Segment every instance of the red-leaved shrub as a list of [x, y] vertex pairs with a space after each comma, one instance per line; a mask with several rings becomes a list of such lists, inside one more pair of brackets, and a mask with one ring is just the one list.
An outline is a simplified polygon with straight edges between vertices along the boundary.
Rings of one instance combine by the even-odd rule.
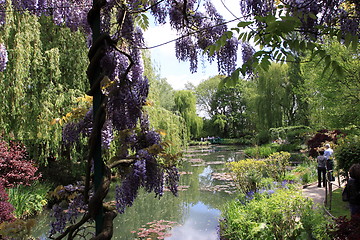
[[30, 185], [31, 182], [38, 179], [42, 175], [37, 173], [36, 173], [38, 169], [33, 162], [28, 159], [28, 155], [25, 147], [19, 143], [12, 141], [8, 143], [0, 138], [0, 183], [6, 188], [11, 188], [18, 185]]
[[0, 223], [5, 222], [11, 221], [15, 220], [15, 219], [12, 213], [14, 210], [13, 206], [8, 202], [8, 196], [5, 190], [3, 185], [0, 182]]

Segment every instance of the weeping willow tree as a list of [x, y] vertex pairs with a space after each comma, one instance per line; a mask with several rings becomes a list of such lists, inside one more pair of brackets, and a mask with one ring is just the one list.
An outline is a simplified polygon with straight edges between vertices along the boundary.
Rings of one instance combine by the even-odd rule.
[[61, 125], [51, 125], [52, 120], [64, 115], [71, 110], [72, 103], [86, 91], [87, 79], [85, 72], [88, 63], [86, 42], [83, 34], [79, 32], [71, 32], [67, 29], [55, 25], [45, 16], [40, 17], [24, 12], [16, 12], [8, 5], [6, 17], [6, 23], [1, 30], [0, 42], [7, 46], [9, 58], [5, 72], [0, 72], [1, 83], [0, 88], [1, 93], [0, 98], [0, 122], [2, 129], [1, 134], [6, 139], [14, 139], [23, 141], [27, 145], [31, 156], [43, 163], [49, 155], [56, 155], [61, 142]]
[[287, 88], [289, 84], [289, 81], [287, 73], [287, 65], [272, 63], [267, 71], [261, 69], [257, 78], [256, 81], [257, 96], [255, 101], [257, 108], [257, 128], [261, 131], [266, 131], [271, 128], [274, 128], [283, 126], [285, 119], [284, 117], [285, 107], [291, 105], [288, 103], [289, 99], [287, 92]]
[[181, 91], [176, 91], [174, 96], [175, 100], [175, 110], [184, 118], [186, 125], [186, 127], [190, 137], [194, 138], [198, 137], [202, 129], [203, 123], [202, 119], [198, 116], [196, 114], [196, 98], [193, 92], [189, 90], [179, 90]]
[[[9, 4], [6, 16], [6, 23], [1, 30], [0, 43], [5, 44], [9, 55], [6, 70], [0, 73], [1, 82], [0, 86], [1, 96], [0, 115], [1, 133], [2, 137], [8, 140], [20, 140], [25, 143], [32, 157], [40, 163], [46, 163], [48, 156], [59, 157], [61, 147], [61, 132], [62, 124], [67, 115], [72, 112], [73, 108], [78, 107], [77, 101], [83, 97], [88, 87], [86, 72], [88, 65], [86, 38], [82, 32], [72, 30], [54, 24], [52, 20], [45, 16], [40, 17], [26, 12], [15, 12]], [[159, 95], [165, 93], [156, 91], [161, 84], [160, 78], [152, 64], [148, 52], [144, 52], [146, 73], [151, 83], [150, 97], [156, 103], [148, 109], [154, 128], [163, 130], [167, 140], [173, 143], [173, 149], [180, 150], [185, 143], [186, 135], [184, 120], [161, 107], [164, 101]], [[72, 149], [74, 159], [81, 157], [78, 149]], [[173, 103], [174, 100], [171, 91], [169, 91]]]
[[150, 87], [148, 100], [149, 104], [145, 108], [145, 109], [149, 116], [151, 126], [159, 131], [163, 135], [163, 139], [169, 143], [169, 149], [172, 153], [181, 152], [187, 144], [188, 136], [185, 119], [181, 116], [174, 114], [168, 107], [173, 106], [174, 102], [174, 91], [171, 86], [166, 81], [166, 79], [161, 78], [151, 59], [150, 52], [145, 50], [143, 51], [144, 67], [144, 73], [149, 80]]

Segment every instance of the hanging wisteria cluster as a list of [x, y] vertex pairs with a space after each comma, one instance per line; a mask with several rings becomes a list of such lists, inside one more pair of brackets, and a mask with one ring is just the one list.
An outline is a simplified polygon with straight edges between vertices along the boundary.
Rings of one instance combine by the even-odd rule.
[[[216, 40], [220, 38], [227, 30], [225, 20], [217, 11], [211, 1], [205, 1], [204, 6], [205, 12], [203, 13], [195, 10], [199, 7], [196, 0], [191, 0], [187, 1], [179, 1], [175, 4], [174, 2], [169, 12], [170, 25], [177, 30], [180, 36], [175, 43], [176, 57], [180, 60], [190, 62], [190, 72], [196, 72], [198, 67], [199, 55], [206, 56], [206, 60], [211, 61], [216, 60], [218, 65], [218, 71], [222, 74], [227, 75], [235, 70], [237, 58], [238, 41], [234, 38], [229, 39], [225, 45], [214, 55], [212, 55], [206, 51], [204, 55], [203, 54], [205, 49], [211, 45], [215, 44]], [[162, 18], [157, 20], [161, 22]], [[183, 27], [185, 23], [187, 27]], [[186, 7], [183, 6], [186, 2]]]

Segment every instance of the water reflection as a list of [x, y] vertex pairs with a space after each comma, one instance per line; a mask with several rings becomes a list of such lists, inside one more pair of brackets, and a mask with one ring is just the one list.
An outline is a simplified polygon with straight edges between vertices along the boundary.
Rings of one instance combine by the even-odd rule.
[[203, 172], [199, 174], [199, 177], [200, 187], [207, 187], [212, 185], [212, 183], [213, 179], [211, 173], [212, 175], [213, 171], [210, 165], [205, 168], [204, 168]]
[[[206, 240], [219, 239], [218, 234], [218, 219], [221, 213], [220, 210], [223, 204], [234, 197], [234, 188], [232, 179], [226, 171], [225, 163], [234, 160], [242, 159], [243, 155], [239, 147], [232, 147], [207, 146], [205, 147], [190, 147], [180, 169], [181, 175], [180, 179], [179, 196], [175, 197], [169, 192], [165, 192], [164, 196], [159, 199], [154, 197], [154, 194], [149, 194], [141, 190], [132, 207], [126, 209], [125, 213], [117, 216], [114, 221], [114, 232], [113, 239], [120, 240], [130, 240], [138, 238], [137, 234], [143, 227], [147, 228], [151, 222], [158, 221], [167, 221], [176, 222], [170, 233], [172, 235], [164, 239], [173, 240]], [[33, 237], [38, 237], [49, 231], [49, 226], [44, 224], [41, 230]], [[109, 197], [109, 200], [113, 200], [113, 190]], [[42, 222], [50, 220], [43, 217]]]
[[191, 240], [195, 239], [200, 240], [214, 240], [219, 239], [217, 227], [218, 225], [218, 219], [221, 213], [219, 209], [210, 208], [202, 202], [199, 202], [192, 206], [191, 206], [188, 214], [185, 218], [184, 224], [180, 226], [174, 227], [170, 232], [171, 236], [164, 239], [168, 240]]

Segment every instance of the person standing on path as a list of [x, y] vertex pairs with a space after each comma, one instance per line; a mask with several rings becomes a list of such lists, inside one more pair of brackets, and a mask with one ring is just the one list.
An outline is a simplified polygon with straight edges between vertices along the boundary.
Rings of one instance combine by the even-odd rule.
[[321, 182], [323, 183], [323, 187], [326, 187], [326, 164], [327, 160], [324, 155], [324, 151], [322, 150], [319, 151], [319, 156], [317, 158], [318, 167], [317, 165], [318, 181], [318, 187], [321, 187]]
[[350, 168], [349, 170], [349, 174], [350, 178], [349, 178], [345, 187], [343, 191], [342, 198], [343, 201], [348, 201], [350, 210], [351, 216], [352, 217], [356, 215], [360, 215], [360, 164], [353, 164]]
[[325, 147], [324, 156], [326, 159], [326, 167], [329, 174], [328, 176], [330, 181], [334, 181], [335, 179], [332, 172], [333, 171], [334, 163], [332, 157], [333, 153], [333, 149], [331, 149], [330, 144], [325, 144]]

